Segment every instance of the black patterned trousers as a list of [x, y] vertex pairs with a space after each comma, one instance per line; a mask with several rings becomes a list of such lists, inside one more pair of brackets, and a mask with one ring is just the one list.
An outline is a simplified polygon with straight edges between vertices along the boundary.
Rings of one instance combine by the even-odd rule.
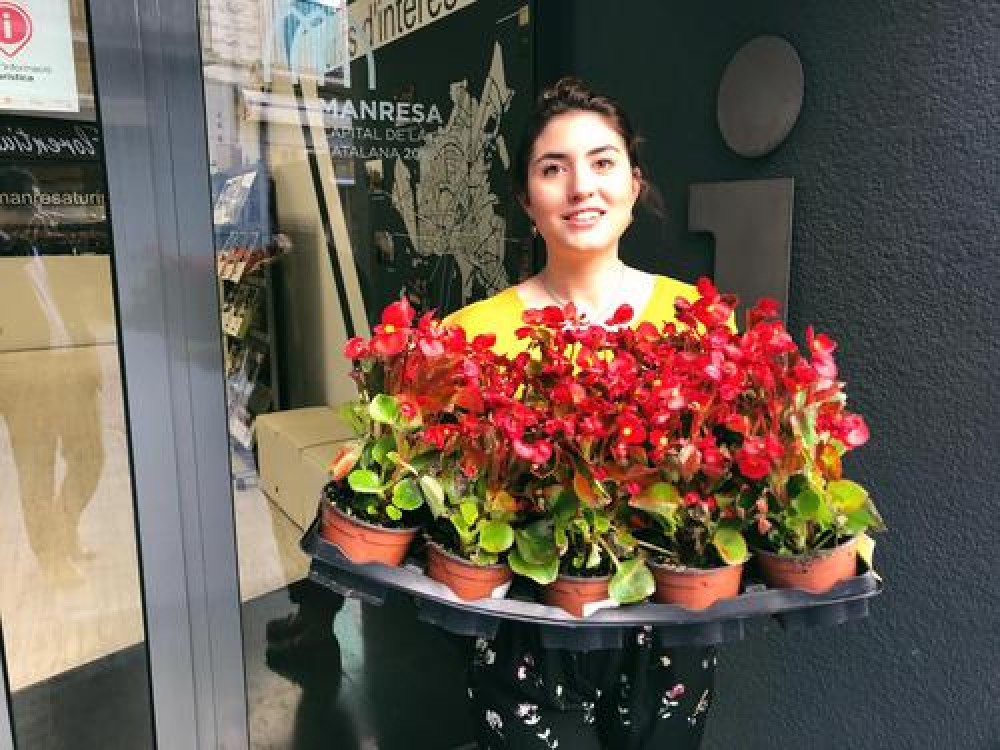
[[524, 623], [504, 622], [494, 640], [477, 639], [470, 669], [469, 695], [473, 706], [479, 750], [680, 750], [696, 750], [700, 745], [711, 697], [716, 661], [715, 648], [663, 648], [657, 645], [652, 627], [629, 631], [622, 649], [580, 652], [543, 648], [538, 628]]

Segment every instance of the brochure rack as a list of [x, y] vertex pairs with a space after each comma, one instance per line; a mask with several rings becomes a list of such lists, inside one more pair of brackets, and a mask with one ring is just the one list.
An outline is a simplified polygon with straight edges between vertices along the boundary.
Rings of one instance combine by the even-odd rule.
[[[213, 213], [225, 362], [228, 426], [235, 454], [241, 453], [239, 464], [253, 467], [252, 452], [255, 444], [254, 421], [256, 415], [273, 410], [280, 404], [275, 286], [275, 262], [291, 249], [287, 238], [272, 231], [271, 208], [271, 184], [260, 166], [249, 165], [229, 175], [217, 174]], [[249, 468], [233, 473], [237, 484], [249, 484], [255, 473]]]
[[318, 534], [318, 522], [314, 522], [301, 541], [302, 549], [312, 557], [309, 579], [342, 595], [380, 606], [393, 591], [411, 595], [416, 599], [420, 619], [458, 635], [493, 637], [502, 620], [530, 621], [540, 627], [545, 647], [584, 651], [621, 647], [625, 631], [651, 625], [662, 646], [707, 645], [742, 640], [747, 622], [772, 616], [788, 631], [820, 625], [835, 625], [868, 616], [869, 600], [883, 591], [881, 579], [869, 569], [820, 595], [799, 590], [771, 589], [751, 578], [745, 582], [744, 593], [734, 599], [720, 602], [703, 611], [691, 611], [676, 605], [649, 603], [604, 609], [580, 619], [559, 609], [537, 603], [533, 583], [517, 576], [506, 598], [464, 602], [453, 595], [449, 588], [423, 575], [422, 553], [418, 547], [399, 569], [379, 564], [354, 564]]

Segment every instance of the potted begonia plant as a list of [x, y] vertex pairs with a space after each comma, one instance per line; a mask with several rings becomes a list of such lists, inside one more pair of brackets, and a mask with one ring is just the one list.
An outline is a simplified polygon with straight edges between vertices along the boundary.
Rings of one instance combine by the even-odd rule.
[[833, 355], [837, 344], [828, 336], [807, 328], [805, 353], [791, 338], [778, 316], [777, 305], [764, 299], [748, 315], [748, 330], [738, 339], [738, 358], [746, 364], [747, 380], [741, 399], [740, 444], [733, 459], [744, 484], [740, 504], [752, 522], [751, 533], [764, 576], [771, 585], [821, 592], [857, 572], [858, 543], [867, 541], [866, 530], [884, 530], [882, 519], [866, 489], [843, 475], [842, 458], [845, 453], [866, 443], [870, 433], [863, 417], [846, 409], [846, 396]]
[[731, 325], [736, 298], [720, 294], [706, 278], [698, 282], [699, 298], [678, 302], [677, 322], [655, 327], [643, 323], [633, 332], [622, 332], [616, 348], [631, 353], [636, 363], [635, 404], [629, 416], [632, 465], [647, 469], [633, 485], [628, 504], [640, 512], [631, 519], [640, 543], [650, 554], [650, 565], [657, 582], [656, 600], [698, 609], [737, 595], [748, 554], [743, 521], [737, 504], [739, 485], [732, 477], [732, 433], [727, 426], [738, 414], [744, 371], [728, 358], [737, 335]]
[[[628, 368], [621, 363], [613, 346], [608, 346], [609, 332], [605, 326], [590, 324], [569, 305], [525, 311], [525, 326], [517, 332], [528, 344], [522, 361], [525, 374], [522, 401], [537, 414], [534, 446], [545, 445], [552, 462], [549, 470], [539, 473], [542, 516], [515, 535], [516, 547], [510, 558], [512, 569], [545, 584], [544, 600], [579, 615], [588, 609], [588, 603], [610, 599], [621, 605], [643, 600], [653, 592], [654, 580], [622, 515], [621, 481], [613, 478], [607, 466], [624, 457], [620, 451], [629, 444], [620, 436], [621, 397], [630, 386]], [[631, 309], [624, 304], [606, 324], [613, 329], [631, 318]]]
[[391, 565], [400, 565], [418, 529], [418, 512], [425, 504], [429, 486], [425, 469], [438, 458], [438, 451], [425, 439], [425, 430], [445, 418], [457, 402], [474, 394], [476, 389], [461, 372], [468, 360], [465, 339], [444, 327], [429, 313], [419, 319], [405, 296], [385, 309], [371, 339], [353, 338], [345, 346], [345, 356], [352, 361], [351, 375], [358, 389], [358, 398], [341, 407], [341, 415], [355, 431], [356, 439], [345, 444], [331, 463], [332, 481], [326, 486], [321, 504], [321, 534], [355, 562], [384, 562]]
[[519, 385], [518, 371], [507, 358], [489, 351], [493, 338], [479, 335], [470, 343], [465, 375], [476, 388], [475, 396], [458, 403], [450, 419], [424, 429], [424, 438], [436, 448], [439, 458], [424, 481], [429, 510], [433, 519], [428, 529], [427, 575], [448, 585], [457, 596], [466, 600], [503, 596], [513, 575], [506, 562], [506, 554], [514, 542], [514, 527], [520, 519], [525, 503], [516, 497], [515, 483], [522, 468], [521, 462], [500, 426], [518, 406], [513, 396]]

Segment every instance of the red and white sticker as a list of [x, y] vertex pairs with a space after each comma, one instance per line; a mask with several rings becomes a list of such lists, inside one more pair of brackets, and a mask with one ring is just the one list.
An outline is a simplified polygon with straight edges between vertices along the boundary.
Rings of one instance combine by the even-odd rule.
[[0, 1], [0, 52], [9, 58], [13, 58], [28, 44], [32, 36], [32, 23], [31, 16], [20, 6], [12, 2]]

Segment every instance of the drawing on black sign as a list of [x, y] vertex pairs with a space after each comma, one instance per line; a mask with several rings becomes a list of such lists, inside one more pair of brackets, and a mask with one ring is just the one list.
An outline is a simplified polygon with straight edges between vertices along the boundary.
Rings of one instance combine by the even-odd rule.
[[458, 265], [463, 301], [494, 294], [510, 285], [505, 268], [505, 222], [495, 209], [501, 201], [490, 184], [489, 177], [494, 160], [499, 158], [505, 169], [510, 165], [507, 147], [500, 129], [500, 122], [509, 107], [514, 92], [506, 85], [502, 52], [499, 44], [495, 44], [490, 69], [478, 99], [470, 93], [466, 81], [453, 82], [449, 90], [454, 109], [445, 125], [428, 136], [420, 151], [419, 172], [403, 159], [396, 160], [391, 202], [400, 213], [414, 251], [420, 256], [450, 257]]

